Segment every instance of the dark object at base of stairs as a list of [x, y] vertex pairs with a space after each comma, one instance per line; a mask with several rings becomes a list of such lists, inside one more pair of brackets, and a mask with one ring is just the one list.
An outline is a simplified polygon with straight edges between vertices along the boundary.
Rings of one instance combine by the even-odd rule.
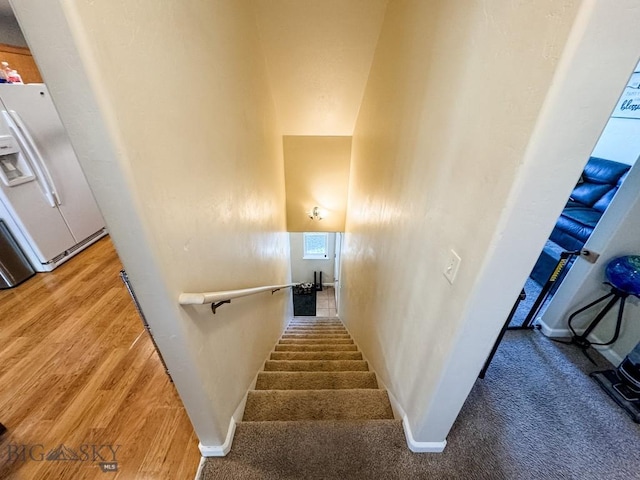
[[316, 290], [314, 289], [309, 292], [305, 293], [298, 293], [294, 290], [293, 296], [294, 312], [294, 316], [316, 316]]

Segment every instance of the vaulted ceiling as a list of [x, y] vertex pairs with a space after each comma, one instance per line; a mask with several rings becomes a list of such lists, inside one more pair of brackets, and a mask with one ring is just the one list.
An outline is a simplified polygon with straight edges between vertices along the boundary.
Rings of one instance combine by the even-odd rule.
[[348, 136], [352, 135], [364, 91], [385, 12], [387, 0], [254, 0], [256, 8], [256, 17], [266, 62], [280, 127], [283, 135], [327, 135]]
[[[255, 6], [256, 20], [263, 48], [280, 128], [283, 135], [313, 135], [348, 136], [352, 135], [368, 76], [386, 8], [387, 0], [252, 0]], [[12, 16], [12, 11], [8, 0], [0, 0], [0, 16]]]

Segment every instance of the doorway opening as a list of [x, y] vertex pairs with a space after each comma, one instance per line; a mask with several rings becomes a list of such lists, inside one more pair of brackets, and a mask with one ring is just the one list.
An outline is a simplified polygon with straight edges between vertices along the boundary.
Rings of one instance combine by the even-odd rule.
[[[340, 263], [343, 232], [289, 232], [291, 267], [291, 281], [307, 287], [300, 289], [300, 293], [313, 298], [306, 301], [309, 305], [301, 308], [300, 312], [304, 311], [306, 316], [335, 317], [339, 315], [340, 280]], [[294, 315], [296, 300], [294, 297]]]
[[[624, 223], [634, 222], [632, 212], [640, 185], [637, 160], [640, 154], [640, 62], [635, 68], [584, 168], [523, 288], [523, 294], [509, 325], [513, 328], [530, 328], [535, 325], [541, 328], [549, 337], [563, 336], [569, 333], [565, 325], [569, 309], [575, 310], [575, 299], [565, 293], [578, 290], [585, 281], [584, 271], [596, 269], [600, 282], [604, 281], [602, 273], [608, 261], [618, 255], [633, 253], [625, 250], [604, 248]], [[618, 363], [624, 357], [624, 353], [610, 354], [603, 350], [604, 356], [613, 363]], [[634, 337], [639, 336], [635, 329], [623, 330], [621, 335]], [[633, 340], [621, 338], [625, 344]], [[575, 266], [581, 271], [572, 273]], [[555, 295], [562, 289], [565, 294]]]

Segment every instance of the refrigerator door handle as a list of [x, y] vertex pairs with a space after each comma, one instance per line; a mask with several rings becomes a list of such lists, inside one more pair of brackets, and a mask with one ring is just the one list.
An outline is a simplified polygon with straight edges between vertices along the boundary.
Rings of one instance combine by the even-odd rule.
[[52, 194], [50, 186], [40, 166], [35, 161], [27, 143], [15, 122], [6, 110], [2, 110], [2, 115], [11, 133], [16, 139], [20, 147], [22, 153], [27, 159], [31, 166], [35, 170], [37, 181], [40, 185], [49, 206], [55, 209], [56, 205], [56, 201]]
[[2, 112], [13, 131], [21, 146], [24, 151], [28, 156], [32, 163], [39, 173], [39, 177], [42, 179], [43, 187], [46, 191], [46, 195], [51, 206], [55, 207], [62, 204], [59, 194], [54, 181], [46, 165], [46, 164], [26, 126], [17, 112], [12, 110]]

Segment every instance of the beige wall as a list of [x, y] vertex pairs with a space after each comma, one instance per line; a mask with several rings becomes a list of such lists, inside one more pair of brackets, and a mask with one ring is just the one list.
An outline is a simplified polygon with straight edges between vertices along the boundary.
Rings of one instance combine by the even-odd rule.
[[[343, 231], [345, 226], [351, 150], [351, 137], [297, 136], [284, 136], [284, 152], [286, 187], [287, 230], [291, 232], [304, 232], [321, 231], [330, 232]], [[326, 216], [320, 221], [310, 219], [305, 213], [317, 206], [326, 212]]]
[[[353, 139], [348, 221], [343, 256], [342, 315], [361, 348], [404, 409], [417, 441], [442, 442], [481, 365], [453, 373], [446, 371], [459, 336], [465, 336], [463, 325], [471, 297], [488, 255], [493, 253], [490, 247], [513, 184], [579, 5], [579, 1], [520, 2], [515, 9], [510, 1], [481, 2], [417, 1], [390, 1]], [[451, 286], [442, 274], [451, 248], [463, 258], [456, 282]], [[447, 393], [450, 406], [434, 405], [434, 398], [449, 376], [463, 373], [468, 376]], [[514, 285], [512, 297], [491, 299], [506, 315], [520, 286]], [[493, 339], [505, 316], [490, 320]], [[426, 418], [439, 407], [448, 413], [439, 419]], [[534, 252], [520, 266], [523, 281]], [[490, 348], [490, 337], [468, 349]], [[503, 267], [516, 268], [517, 262]]]
[[208, 306], [181, 308], [176, 304], [180, 292], [224, 290], [286, 283], [290, 275], [284, 204], [285, 200], [282, 150], [251, 3], [239, 0], [225, 2], [177, 1], [46, 2], [19, 1], [18, 15], [49, 84], [105, 217], [110, 231], [200, 439], [206, 447], [223, 445], [232, 415], [282, 329], [291, 300], [287, 291], [238, 299], [220, 309], [214, 318]]

